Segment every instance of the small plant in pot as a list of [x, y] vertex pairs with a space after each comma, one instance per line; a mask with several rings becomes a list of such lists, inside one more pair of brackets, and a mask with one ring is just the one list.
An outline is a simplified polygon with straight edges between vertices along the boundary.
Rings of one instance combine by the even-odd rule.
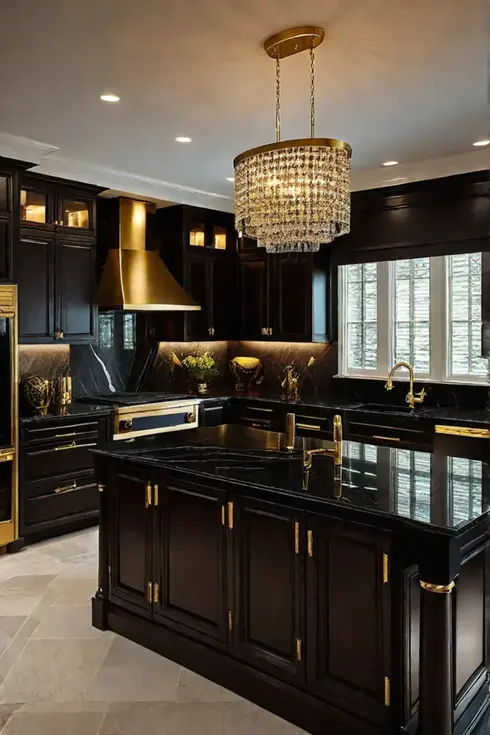
[[191, 378], [196, 384], [198, 393], [203, 394], [207, 392], [209, 383], [219, 374], [215, 359], [207, 352], [200, 355], [189, 355], [181, 361], [181, 366], [187, 370]]

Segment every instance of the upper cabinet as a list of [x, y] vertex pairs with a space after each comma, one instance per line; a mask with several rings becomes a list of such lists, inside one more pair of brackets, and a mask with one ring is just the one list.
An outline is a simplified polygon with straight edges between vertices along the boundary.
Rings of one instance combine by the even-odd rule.
[[13, 281], [13, 247], [18, 231], [18, 204], [19, 180], [21, 173], [32, 165], [9, 159], [0, 158], [0, 280]]
[[103, 190], [98, 187], [25, 173], [20, 181], [19, 210], [20, 229], [14, 252], [14, 275], [19, 291], [19, 341], [26, 343], [49, 343], [86, 344], [96, 341], [97, 310], [95, 303], [96, 268], [96, 226], [95, 214], [97, 194]]
[[74, 184], [57, 179], [42, 177], [30, 173], [22, 178], [20, 193], [20, 218], [21, 226], [40, 228], [75, 233], [95, 233], [96, 195], [102, 189], [82, 184]]
[[329, 327], [330, 272], [328, 251], [326, 247], [318, 253], [292, 253], [276, 255], [268, 255], [263, 248], [249, 247], [241, 250], [239, 259], [240, 283], [240, 335], [241, 339], [298, 342], [323, 342], [331, 338]]
[[198, 340], [224, 340], [237, 338], [239, 332], [236, 309], [237, 303], [238, 273], [236, 255], [237, 243], [233, 214], [206, 209], [179, 205], [160, 209], [156, 213], [154, 230], [157, 247], [163, 260], [176, 279], [183, 285], [189, 295], [201, 306], [201, 310], [178, 314], [170, 312], [160, 316], [160, 339], [193, 341]]

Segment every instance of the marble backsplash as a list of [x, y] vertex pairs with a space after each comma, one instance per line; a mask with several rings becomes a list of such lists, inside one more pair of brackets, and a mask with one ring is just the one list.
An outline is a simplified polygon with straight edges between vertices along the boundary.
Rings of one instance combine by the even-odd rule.
[[19, 348], [19, 373], [20, 379], [27, 375], [36, 375], [51, 380], [67, 374], [70, 368], [70, 349], [69, 345], [21, 345]]
[[[336, 346], [328, 344], [265, 342], [237, 342], [160, 343], [155, 363], [146, 385], [147, 390], [170, 390], [181, 391], [188, 389], [189, 382], [187, 373], [172, 363], [172, 351], [180, 360], [190, 354], [200, 354], [207, 352], [215, 358], [220, 373], [213, 383], [213, 388], [220, 389], [233, 390], [236, 381], [229, 368], [229, 361], [236, 356], [253, 356], [260, 359], [264, 367], [264, 378], [260, 389], [271, 393], [280, 394], [284, 368], [292, 363], [298, 371], [303, 371], [302, 388], [302, 395], [312, 397], [325, 394], [331, 390], [331, 380], [336, 371]], [[311, 368], [305, 369], [311, 356], [316, 359]]]

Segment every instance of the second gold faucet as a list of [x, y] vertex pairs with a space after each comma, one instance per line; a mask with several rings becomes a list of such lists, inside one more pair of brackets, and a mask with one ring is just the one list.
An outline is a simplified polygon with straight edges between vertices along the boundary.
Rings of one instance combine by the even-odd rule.
[[424, 387], [419, 393], [414, 394], [413, 388], [414, 380], [414, 371], [412, 365], [404, 361], [399, 361], [391, 369], [388, 376], [388, 379], [385, 385], [386, 390], [393, 390], [393, 383], [392, 379], [395, 372], [400, 368], [407, 368], [409, 375], [409, 391], [406, 397], [406, 401], [410, 408], [413, 409], [416, 403], [419, 404], [423, 403], [425, 396], [425, 391]]

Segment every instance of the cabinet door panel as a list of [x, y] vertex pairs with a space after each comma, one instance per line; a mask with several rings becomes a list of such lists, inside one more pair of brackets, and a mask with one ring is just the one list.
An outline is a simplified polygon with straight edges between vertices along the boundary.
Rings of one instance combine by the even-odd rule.
[[160, 601], [154, 617], [161, 616], [167, 625], [169, 620], [207, 635], [225, 641], [227, 636], [226, 559], [226, 544], [225, 527], [222, 522], [226, 494], [206, 487], [197, 487], [182, 483], [165, 485], [159, 489], [159, 505], [157, 511], [157, 547], [160, 559], [155, 559], [156, 575], [160, 580]]
[[49, 342], [53, 341], [54, 325], [54, 262], [55, 244], [53, 238], [27, 234], [21, 234], [15, 252], [15, 278], [18, 285], [19, 313], [19, 338], [25, 342]]
[[377, 722], [383, 722], [388, 709], [385, 705], [385, 677], [390, 676], [389, 663], [390, 622], [389, 609], [389, 583], [383, 583], [383, 553], [388, 553], [389, 547], [387, 537], [379, 533], [362, 529], [358, 531], [351, 526], [307, 513], [307, 527], [313, 534], [313, 556], [307, 560], [308, 660], [308, 686], [318, 695], [328, 700], [342, 702], [342, 706]]
[[286, 681], [301, 682], [304, 677], [303, 660], [303, 567], [304, 555], [294, 540], [303, 514], [294, 509], [245, 497], [238, 497], [235, 504], [234, 545], [234, 564], [236, 599], [234, 610], [234, 644], [249, 663]]
[[12, 280], [12, 249], [11, 222], [10, 218], [0, 218], [0, 279]]
[[264, 330], [269, 327], [269, 260], [265, 254], [257, 258], [240, 258], [240, 314], [241, 334], [243, 339], [264, 339]]
[[96, 337], [96, 308], [94, 302], [95, 261], [95, 247], [92, 241], [83, 242], [63, 240], [58, 243], [57, 250], [57, 299], [58, 327], [64, 334], [63, 341], [75, 344], [94, 342]]
[[276, 256], [274, 263], [275, 270], [274, 287], [274, 295], [275, 315], [273, 331], [273, 336], [278, 339], [302, 341], [310, 341], [312, 334], [311, 318], [312, 314], [311, 300], [312, 288], [312, 254], [288, 254]]
[[237, 298], [237, 268], [235, 259], [227, 257], [219, 257], [210, 261], [212, 272], [211, 294], [212, 302], [212, 325], [214, 329], [213, 338], [223, 340], [236, 339], [239, 335], [236, 310]]
[[119, 605], [146, 617], [151, 617], [151, 606], [148, 590], [151, 579], [151, 509], [145, 506], [148, 482], [151, 486], [151, 477], [128, 468], [128, 471], [114, 470], [110, 473], [109, 484], [114, 522], [112, 527], [111, 550], [110, 591], [109, 598]]
[[189, 312], [186, 316], [187, 324], [186, 334], [188, 340], [196, 340], [209, 338], [209, 328], [211, 324], [209, 310], [210, 289], [208, 269], [208, 262], [206, 256], [196, 257], [189, 256], [187, 262], [187, 268], [186, 289], [191, 297], [202, 307], [200, 311]]

